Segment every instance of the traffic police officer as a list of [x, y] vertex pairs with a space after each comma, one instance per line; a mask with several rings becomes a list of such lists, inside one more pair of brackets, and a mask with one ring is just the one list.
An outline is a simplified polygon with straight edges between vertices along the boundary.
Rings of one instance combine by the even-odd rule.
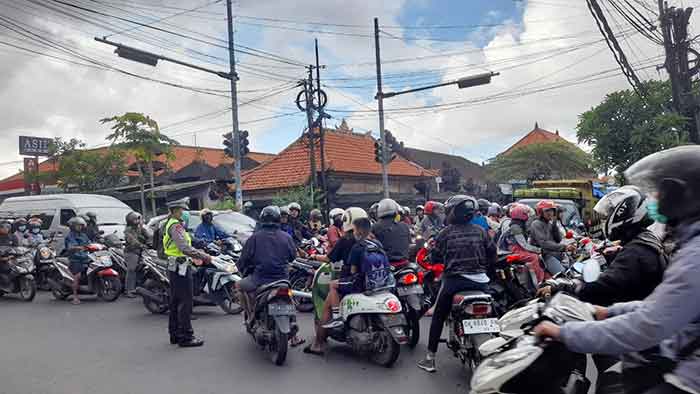
[[203, 345], [203, 340], [195, 338], [191, 322], [191, 316], [193, 305], [193, 269], [192, 264], [202, 264], [197, 261], [210, 262], [210, 256], [198, 251], [192, 247], [192, 240], [183, 223], [182, 218], [184, 211], [189, 209], [189, 197], [167, 203], [170, 213], [166, 222], [163, 233], [163, 250], [168, 259], [168, 266], [170, 286], [169, 324], [170, 344], [177, 344], [181, 347], [197, 347]]

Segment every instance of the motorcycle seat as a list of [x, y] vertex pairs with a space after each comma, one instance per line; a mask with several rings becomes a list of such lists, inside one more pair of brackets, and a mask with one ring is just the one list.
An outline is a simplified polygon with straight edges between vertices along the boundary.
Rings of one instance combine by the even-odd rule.
[[456, 293], [453, 297], [453, 304], [460, 304], [463, 302], [473, 302], [478, 301], [492, 303], [492, 296], [488, 294], [481, 291], [463, 291]]
[[256, 294], [259, 295], [270, 290], [277, 288], [285, 287], [289, 288], [291, 287], [291, 283], [287, 280], [279, 280], [261, 286], [256, 289]]

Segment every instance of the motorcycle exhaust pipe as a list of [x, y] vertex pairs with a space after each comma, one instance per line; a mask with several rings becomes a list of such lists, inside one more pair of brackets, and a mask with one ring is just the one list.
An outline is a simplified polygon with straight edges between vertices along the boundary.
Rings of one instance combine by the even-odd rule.
[[160, 304], [164, 304], [165, 302], [164, 298], [142, 287], [137, 287], [135, 290], [136, 293], [144, 298], [148, 299], [150, 301]]
[[292, 290], [292, 295], [293, 297], [297, 297], [305, 299], [312, 299], [312, 294], [308, 292], [304, 292], [295, 290]]

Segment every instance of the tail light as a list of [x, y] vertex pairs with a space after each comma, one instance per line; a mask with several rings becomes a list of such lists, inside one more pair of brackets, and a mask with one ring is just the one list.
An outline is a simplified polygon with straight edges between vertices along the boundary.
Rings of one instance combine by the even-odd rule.
[[491, 304], [485, 303], [473, 303], [465, 305], [464, 310], [467, 313], [473, 316], [486, 316], [491, 314], [492, 309]]
[[99, 251], [103, 250], [103, 246], [99, 244], [90, 244], [86, 246], [86, 249], [91, 252]]
[[506, 256], [506, 262], [509, 264], [517, 263], [524, 259], [523, 258], [521, 255], [515, 254], [514, 255], [510, 255]]
[[394, 299], [390, 299], [385, 302], [386, 307], [390, 310], [390, 311], [395, 313], [400, 311], [401, 309], [401, 303]]
[[281, 297], [291, 297], [292, 295], [292, 290], [289, 288], [278, 288], [276, 292], [276, 296]]
[[416, 274], [412, 273], [408, 273], [401, 278], [400, 282], [404, 285], [411, 285], [419, 282], [418, 277]]
[[574, 232], [571, 230], [567, 230], [565, 237], [567, 239], [573, 239], [574, 237]]

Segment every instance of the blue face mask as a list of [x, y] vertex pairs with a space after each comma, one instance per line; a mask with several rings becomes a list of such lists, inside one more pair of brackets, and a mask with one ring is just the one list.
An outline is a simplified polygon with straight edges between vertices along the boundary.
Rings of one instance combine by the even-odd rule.
[[190, 218], [190, 214], [188, 211], [184, 211], [181, 218], [186, 228], [188, 227]]
[[26, 226], [18, 226], [18, 231], [23, 232], [26, 230]]
[[658, 201], [652, 200], [650, 200], [647, 205], [648, 212], [650, 217], [655, 221], [662, 224], [666, 224], [668, 222], [668, 218], [664, 215], [660, 213], [659, 214]]
[[34, 228], [30, 231], [34, 234], [39, 234], [41, 231], [41, 229], [39, 228]]

